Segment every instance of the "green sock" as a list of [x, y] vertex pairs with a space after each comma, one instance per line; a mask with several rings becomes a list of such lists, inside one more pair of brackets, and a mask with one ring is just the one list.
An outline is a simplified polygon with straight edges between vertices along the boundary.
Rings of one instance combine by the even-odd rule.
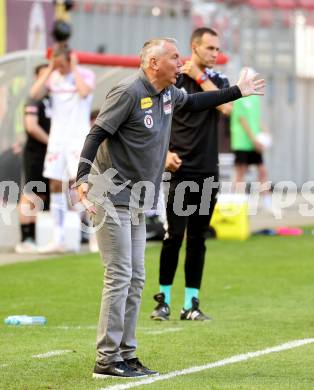
[[164, 293], [165, 297], [165, 303], [169, 305], [170, 307], [171, 293], [171, 289], [172, 285], [160, 285], [160, 289], [159, 289], [161, 293]]
[[199, 294], [199, 289], [195, 288], [191, 288], [187, 287], [185, 289], [185, 294], [184, 309], [187, 310], [191, 309], [192, 305], [192, 299], [193, 297], [198, 298]]

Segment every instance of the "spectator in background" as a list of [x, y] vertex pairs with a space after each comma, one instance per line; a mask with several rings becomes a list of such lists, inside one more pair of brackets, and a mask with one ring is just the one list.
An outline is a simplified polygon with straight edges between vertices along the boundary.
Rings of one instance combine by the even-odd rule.
[[53, 242], [40, 251], [44, 252], [57, 252], [65, 250], [64, 243], [65, 239], [64, 224], [65, 217], [68, 207], [68, 201], [63, 184], [75, 179], [81, 150], [90, 127], [90, 118], [92, 95], [95, 83], [94, 73], [86, 68], [78, 66], [76, 57], [67, 46], [62, 46], [55, 49], [52, 54], [52, 58], [48, 67], [31, 89], [31, 97], [39, 99], [49, 91], [52, 101], [51, 128], [44, 168], [44, 176], [50, 180], [50, 209], [55, 222], [56, 232]]
[[[24, 121], [26, 133], [26, 141], [23, 153], [23, 161], [24, 179], [25, 183], [19, 203], [19, 216], [21, 227], [21, 243], [17, 244], [15, 249], [17, 253], [37, 253], [35, 240], [36, 208], [38, 211], [38, 195], [44, 203], [44, 209], [49, 209], [49, 180], [43, 177], [43, 168], [49, 136], [51, 110], [50, 99], [48, 93], [39, 100], [29, 98], [25, 104], [24, 117]], [[37, 81], [47, 69], [48, 64], [40, 64], [35, 69], [35, 76]], [[31, 188], [28, 183], [34, 181], [44, 183], [39, 186]]]
[[[260, 96], [249, 96], [248, 99], [240, 99], [234, 102], [231, 117], [230, 127], [231, 131], [231, 148], [235, 156], [235, 175], [234, 182], [236, 191], [245, 191], [243, 184], [245, 181], [245, 176], [248, 170], [249, 166], [254, 165], [257, 167], [258, 179], [261, 185], [267, 182], [267, 173], [263, 158], [263, 152], [267, 147], [271, 145], [271, 137], [268, 130], [261, 121], [261, 105]], [[268, 189], [261, 190], [263, 197], [263, 204], [264, 208], [270, 211], [272, 210], [271, 197]], [[248, 72], [252, 75], [256, 73], [251, 67]]]
[[[205, 256], [205, 241], [216, 200], [218, 189], [218, 124], [220, 113], [229, 114], [232, 108], [231, 102], [215, 107], [210, 107], [206, 110], [201, 112], [191, 112], [184, 107], [174, 112], [171, 131], [170, 143], [165, 168], [172, 172], [169, 195], [167, 206], [167, 226], [160, 256], [159, 287], [160, 292], [153, 297], [158, 303], [151, 315], [152, 320], [169, 320], [170, 312], [171, 289], [177, 268], [180, 248], [186, 231], [185, 278], [185, 294], [183, 308], [180, 315], [180, 320], [209, 320], [208, 316], [199, 309], [199, 292], [201, 285]], [[220, 44], [218, 34], [213, 30], [205, 27], [196, 29], [191, 35], [191, 47], [192, 53], [191, 60], [186, 62], [182, 69], [183, 75], [178, 79], [176, 86], [190, 94], [203, 91], [212, 91], [229, 87], [229, 82], [225, 75], [213, 69], [219, 53]], [[176, 190], [185, 181], [192, 181], [200, 187], [198, 193], [189, 188], [185, 188], [184, 205], [197, 205], [196, 209], [190, 216], [177, 215], [174, 206], [174, 202]], [[205, 214], [200, 212], [200, 207], [203, 184], [205, 180], [212, 179], [213, 186], [208, 198], [208, 206]]]

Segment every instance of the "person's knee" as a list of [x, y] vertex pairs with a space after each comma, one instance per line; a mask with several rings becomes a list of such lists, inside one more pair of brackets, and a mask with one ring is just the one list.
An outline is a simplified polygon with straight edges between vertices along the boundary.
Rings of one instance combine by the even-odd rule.
[[200, 248], [205, 246], [205, 242], [206, 238], [207, 230], [204, 229], [197, 234], [191, 234], [187, 236], [187, 247]]
[[164, 246], [175, 247], [180, 248], [181, 247], [184, 236], [183, 234], [178, 234], [168, 233], [167, 235], [166, 233], [166, 238], [164, 239], [163, 244]]
[[199, 217], [197, 221], [193, 221], [195, 222], [189, 226], [187, 230], [187, 238], [186, 236], [187, 241], [204, 241], [207, 237], [208, 232], [209, 228], [210, 220], [211, 219], [206, 216], [201, 216], [203, 217]]
[[236, 165], [235, 166], [235, 170], [236, 178], [239, 179], [243, 179], [245, 174], [247, 173], [248, 167], [247, 165], [243, 164], [238, 164]]
[[123, 265], [122, 263], [113, 265], [107, 264], [107, 266], [105, 276], [105, 284], [109, 287], [117, 287], [122, 289], [130, 286], [132, 277], [132, 271], [131, 267]]
[[258, 171], [259, 179], [261, 182], [265, 182], [267, 179], [267, 174], [266, 167], [263, 165], [259, 165], [258, 167]]
[[140, 290], [141, 290], [144, 288], [145, 278], [145, 274], [144, 270], [139, 272], [134, 272], [132, 276], [131, 282], [131, 286], [136, 288]]

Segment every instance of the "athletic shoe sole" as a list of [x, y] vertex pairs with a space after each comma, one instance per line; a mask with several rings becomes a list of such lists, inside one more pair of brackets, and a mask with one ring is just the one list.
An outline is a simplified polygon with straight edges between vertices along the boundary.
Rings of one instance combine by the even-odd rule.
[[92, 376], [95, 379], [115, 378], [124, 379], [137, 379], [145, 377], [149, 376], [145, 374], [144, 375], [134, 376], [135, 377], [112, 375], [106, 374], [101, 374], [93, 373]]
[[166, 318], [159, 316], [161, 317], [157, 316], [151, 317], [152, 320], [163, 321], [168, 321], [169, 319], [170, 318]]

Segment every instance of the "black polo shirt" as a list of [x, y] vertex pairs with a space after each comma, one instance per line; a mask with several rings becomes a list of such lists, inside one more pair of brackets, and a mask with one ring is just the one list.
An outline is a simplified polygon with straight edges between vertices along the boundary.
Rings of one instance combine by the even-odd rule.
[[[200, 112], [189, 112], [183, 109], [175, 109], [173, 117], [169, 150], [177, 153], [182, 160], [182, 165], [173, 176], [196, 177], [203, 177], [209, 174], [218, 173], [218, 128], [219, 112], [215, 108]], [[179, 79], [176, 85], [179, 88], [190, 94], [202, 91], [201, 87], [192, 79], [186, 75], [182, 75]], [[211, 81], [220, 89], [229, 87], [228, 79], [222, 73], [209, 69], [205, 69]]]

